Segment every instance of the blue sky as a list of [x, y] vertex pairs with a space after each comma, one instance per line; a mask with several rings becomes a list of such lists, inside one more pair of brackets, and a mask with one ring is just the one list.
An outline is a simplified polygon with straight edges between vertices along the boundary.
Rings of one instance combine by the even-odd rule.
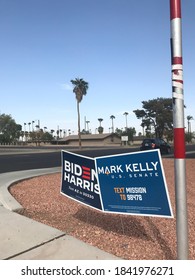
[[[90, 121], [89, 126], [93, 134], [99, 125], [98, 118], [103, 118], [102, 125], [107, 133], [111, 124], [110, 115], [115, 115], [114, 126], [120, 128], [125, 128], [125, 119], [124, 112], [128, 112], [128, 126], [135, 127], [137, 132], [141, 132], [140, 121], [135, 116], [133, 110], [142, 108], [142, 101], [161, 97], [172, 98], [170, 44], [170, 21], [169, 0], [37, 0], [0, 0], [0, 97], [0, 112], [12, 115], [16, 122], [22, 124], [39, 120], [42, 128], [46, 126], [48, 130], [69, 129], [77, 134], [77, 116], [75, 95], [72, 91], [71, 79], [82, 78], [89, 83], [89, 89], [80, 106], [81, 114], [81, 125], [84, 129], [84, 119]], [[182, 20], [184, 83], [185, 118], [188, 114], [195, 118], [195, 67], [195, 37], [194, 33], [195, 23], [195, 0], [182, 0]], [[192, 130], [195, 131], [195, 121], [192, 121]]]

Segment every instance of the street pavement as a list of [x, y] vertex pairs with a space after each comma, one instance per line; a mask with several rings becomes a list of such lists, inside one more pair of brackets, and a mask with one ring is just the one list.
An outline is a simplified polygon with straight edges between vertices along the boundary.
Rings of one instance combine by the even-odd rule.
[[68, 235], [66, 233], [18, 214], [22, 207], [11, 195], [8, 190], [9, 186], [15, 182], [36, 176], [60, 172], [60, 167], [55, 168], [44, 168], [44, 169], [10, 172], [0, 174], [0, 254], [0, 260], [115, 260], [120, 259], [115, 256]]

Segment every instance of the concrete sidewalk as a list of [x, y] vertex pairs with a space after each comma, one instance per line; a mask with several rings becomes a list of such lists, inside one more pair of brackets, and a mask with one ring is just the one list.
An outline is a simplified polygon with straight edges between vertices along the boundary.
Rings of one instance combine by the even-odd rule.
[[60, 172], [61, 168], [46, 168], [48, 169], [31, 170], [16, 172], [11, 172], [0, 174], [0, 253], [0, 259], [3, 260], [13, 259], [22, 260], [97, 260], [120, 260], [115, 256], [110, 254], [68, 235], [64, 232], [35, 221], [14, 212], [23, 208], [11, 195], [8, 190], [9, 186], [15, 182], [36, 176]]

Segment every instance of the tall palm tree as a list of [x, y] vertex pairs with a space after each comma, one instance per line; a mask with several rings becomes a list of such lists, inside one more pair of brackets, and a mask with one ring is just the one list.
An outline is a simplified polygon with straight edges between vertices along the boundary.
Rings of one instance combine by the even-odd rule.
[[28, 123], [29, 127], [29, 133], [30, 131], [31, 122]]
[[127, 124], [127, 116], [129, 113], [128, 112], [124, 112], [123, 116], [124, 115], [125, 115], [126, 123], [126, 132], [128, 127]]
[[87, 93], [88, 87], [88, 82], [87, 82], [82, 79], [76, 78], [75, 80], [71, 80], [71, 82], [73, 85], [74, 86], [73, 91], [75, 94], [75, 95], [77, 102], [77, 106], [78, 122], [78, 129], [79, 143], [79, 147], [81, 147], [81, 141], [80, 124], [80, 113], [79, 104], [82, 100], [84, 95], [88, 94]]
[[102, 118], [98, 118], [99, 124], [98, 130], [99, 134], [102, 134], [104, 129], [101, 125], [101, 124], [103, 120]]
[[187, 116], [188, 126], [188, 134], [191, 133], [190, 121], [193, 120], [193, 117], [190, 115]]
[[102, 118], [98, 118], [99, 124], [99, 126], [101, 126], [101, 122], [104, 120]]
[[26, 138], [26, 123], [24, 123], [24, 133], [25, 139], [24, 137], [25, 140], [24, 141], [28, 140]]
[[111, 115], [110, 118], [112, 121], [112, 133], [114, 133], [114, 123], [113, 119], [115, 119], [115, 116], [113, 115]]
[[34, 130], [34, 122], [36, 121], [32, 121], [32, 133]]
[[89, 134], [89, 125], [90, 121], [86, 121], [87, 127], [87, 131]]

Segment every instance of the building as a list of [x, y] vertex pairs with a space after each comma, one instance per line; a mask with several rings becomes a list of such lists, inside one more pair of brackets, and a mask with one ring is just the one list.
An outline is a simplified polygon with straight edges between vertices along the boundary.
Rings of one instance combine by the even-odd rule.
[[[119, 135], [111, 133], [108, 133], [104, 134], [81, 134], [81, 138], [82, 146], [109, 146], [111, 145], [116, 146], [120, 146], [121, 144], [121, 138]], [[79, 144], [79, 139], [78, 135], [70, 135], [62, 139], [52, 141], [53, 144], [63, 144], [73, 146], [78, 146]]]

